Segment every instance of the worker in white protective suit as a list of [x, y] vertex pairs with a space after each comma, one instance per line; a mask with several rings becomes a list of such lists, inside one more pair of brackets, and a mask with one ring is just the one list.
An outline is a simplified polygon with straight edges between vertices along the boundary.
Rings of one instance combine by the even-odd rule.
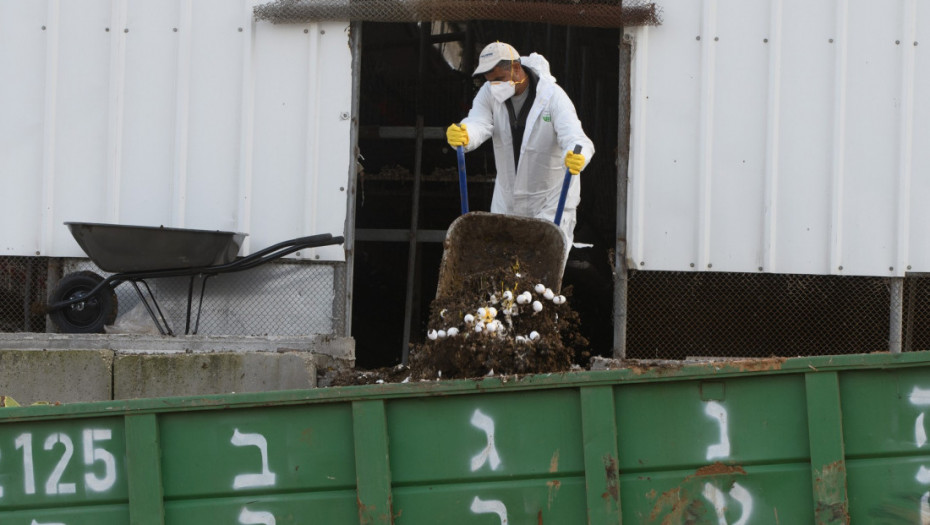
[[[447, 142], [454, 147], [462, 145], [466, 152], [474, 150], [488, 139], [492, 138], [497, 172], [490, 212], [551, 220], [555, 217], [566, 167], [575, 176], [582, 171], [595, 152], [593, 143], [584, 133], [572, 102], [550, 73], [548, 61], [536, 52], [522, 58], [510, 44], [495, 42], [482, 49], [474, 76], [483, 75], [487, 81], [479, 90], [467, 117], [458, 124], [452, 124], [447, 130]], [[566, 239], [566, 258], [571, 247], [576, 219], [576, 209], [580, 201], [580, 183], [578, 177], [572, 177], [560, 225]], [[577, 154], [572, 151], [576, 145], [581, 145], [581, 152]]]

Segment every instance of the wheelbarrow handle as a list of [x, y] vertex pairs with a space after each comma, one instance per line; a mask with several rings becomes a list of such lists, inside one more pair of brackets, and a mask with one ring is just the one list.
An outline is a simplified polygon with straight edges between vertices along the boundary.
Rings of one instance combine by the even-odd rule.
[[456, 147], [457, 154], [458, 166], [459, 184], [461, 203], [461, 212], [463, 215], [469, 212], [466, 176], [466, 170], [464, 154], [464, 147], [460, 145]]
[[[571, 174], [570, 169], [566, 168], [565, 174], [558, 203], [557, 210], [555, 215], [554, 222], [557, 226], [560, 226], [568, 191], [570, 186], [572, 174]], [[580, 144], [576, 144], [573, 150], [574, 155], [582, 152], [582, 147]]]

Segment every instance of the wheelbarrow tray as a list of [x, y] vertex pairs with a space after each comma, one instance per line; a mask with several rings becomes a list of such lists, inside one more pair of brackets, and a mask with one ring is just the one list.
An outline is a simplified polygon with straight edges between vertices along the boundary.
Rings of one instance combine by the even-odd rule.
[[104, 271], [118, 273], [184, 269], [227, 264], [235, 259], [247, 234], [234, 232], [158, 227], [76, 222], [65, 222], [74, 238], [92, 261]]
[[449, 227], [445, 241], [437, 288], [437, 297], [453, 293], [458, 293], [469, 276], [485, 274], [496, 269], [519, 263], [519, 271], [533, 276], [552, 290], [560, 290], [565, 263], [565, 238], [560, 228], [551, 221], [547, 220], [481, 212], [470, 212], [458, 217]]

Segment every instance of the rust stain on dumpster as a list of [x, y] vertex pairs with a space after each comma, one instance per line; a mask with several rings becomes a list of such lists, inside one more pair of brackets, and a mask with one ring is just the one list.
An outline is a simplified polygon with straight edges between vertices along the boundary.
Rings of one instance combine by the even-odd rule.
[[720, 462], [716, 462], [712, 464], [702, 467], [695, 471], [695, 475], [685, 478], [685, 481], [693, 477], [719, 475], [731, 475], [735, 474], [746, 475], [745, 469], [738, 465], [727, 465]]
[[554, 453], [550, 461], [549, 473], [555, 473], [558, 471], [559, 457], [559, 450], [557, 449]]
[[730, 364], [741, 371], [761, 371], [780, 370], [787, 358], [767, 358], [765, 359], [753, 359], [733, 361]]
[[561, 486], [561, 482], [558, 480], [551, 480], [546, 483], [548, 490], [548, 495], [547, 508], [551, 510], [552, 503], [559, 490]]
[[815, 470], [816, 518], [816, 523], [820, 525], [849, 524], [849, 519], [846, 498], [846, 476], [845, 463], [841, 460], [826, 465], [821, 469]]
[[611, 499], [615, 502], [619, 501], [619, 484], [617, 463], [617, 459], [609, 455], [604, 457], [605, 472], [606, 480], [606, 486], [607, 490], [602, 494], [602, 498], [606, 500]]
[[652, 510], [649, 517], [649, 523], [653, 523], [661, 517], [661, 525], [678, 525], [687, 524], [706, 523], [706, 521], [701, 519], [701, 510], [703, 505], [700, 501], [691, 499], [686, 492], [682, 492], [680, 487], [665, 492], [661, 495]]

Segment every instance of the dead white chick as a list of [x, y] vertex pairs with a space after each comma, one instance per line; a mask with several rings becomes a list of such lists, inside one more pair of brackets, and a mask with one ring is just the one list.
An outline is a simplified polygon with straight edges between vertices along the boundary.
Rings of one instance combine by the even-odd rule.
[[529, 339], [532, 341], [536, 341], [539, 340], [540, 336], [540, 334], [536, 331], [532, 331], [529, 335]]
[[515, 338], [516, 343], [521, 344], [525, 344], [527, 341], [526, 337], [519, 335], [518, 334]]
[[502, 295], [502, 297], [505, 302], [513, 300], [513, 293], [509, 290], [505, 290]]
[[483, 332], [485, 328], [485, 324], [483, 322], [479, 322], [475, 324], [474, 331], [479, 334]]
[[447, 336], [447, 332], [444, 330], [438, 330], [437, 334], [438, 336], [438, 338], [443, 339]]
[[536, 293], [540, 293], [541, 295], [546, 290], [546, 286], [540, 283], [536, 285], [535, 286], [534, 290], [535, 288]]
[[430, 340], [436, 340], [438, 337], [438, 332], [435, 330], [430, 330], [427, 335]]
[[464, 317], [464, 321], [467, 325], [471, 325], [475, 321], [475, 317], [471, 314], [466, 314]]
[[544, 291], [543, 295], [546, 300], [551, 300], [555, 297], [554, 293], [550, 288], [546, 288]]
[[476, 312], [479, 319], [483, 319], [485, 318], [487, 314], [487, 310], [483, 307], [479, 307]]
[[566, 301], [566, 297], [563, 295], [557, 295], [559, 296], [555, 296], [552, 300], [554, 304], [559, 305], [564, 304]]
[[487, 312], [489, 317], [493, 319], [494, 317], [495, 319], [498, 313], [497, 309], [493, 307], [489, 307]]
[[534, 312], [540, 312], [543, 310], [543, 306], [541, 302], [537, 300], [532, 303], [532, 305]]
[[450, 327], [447, 331], [447, 336], [452, 337], [456, 337], [459, 333], [459, 329], [455, 327]]
[[521, 305], [527, 303], [527, 299], [525, 295], [526, 294], [519, 294], [516, 299], [516, 303]]
[[488, 333], [498, 333], [503, 334], [504, 330], [503, 325], [499, 320], [494, 320], [488, 323], [487, 323], [485, 328]]
[[489, 302], [492, 304], [498, 304], [499, 300], [497, 296], [497, 295], [492, 293], [489, 299]]

